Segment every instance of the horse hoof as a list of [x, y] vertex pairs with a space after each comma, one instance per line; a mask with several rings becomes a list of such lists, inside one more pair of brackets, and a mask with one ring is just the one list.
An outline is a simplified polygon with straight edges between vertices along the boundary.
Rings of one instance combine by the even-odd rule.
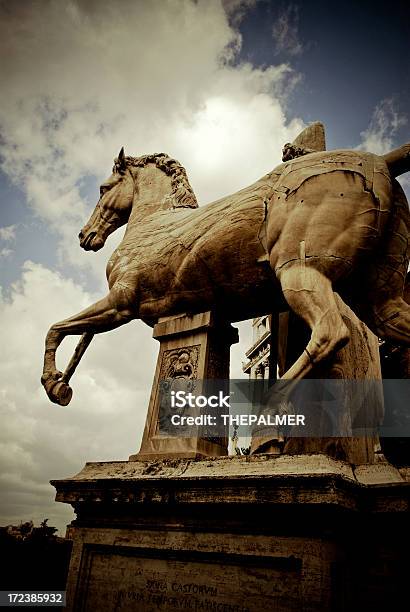
[[65, 406], [69, 404], [71, 400], [73, 392], [70, 386], [63, 382], [59, 381], [54, 384], [47, 390], [47, 394], [50, 400], [55, 403], [61, 406]]

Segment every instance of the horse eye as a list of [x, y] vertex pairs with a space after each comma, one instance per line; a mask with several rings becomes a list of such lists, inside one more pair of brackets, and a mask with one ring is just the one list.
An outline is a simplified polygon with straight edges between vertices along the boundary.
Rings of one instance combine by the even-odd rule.
[[106, 187], [102, 186], [100, 188], [100, 196], [102, 197], [106, 191]]

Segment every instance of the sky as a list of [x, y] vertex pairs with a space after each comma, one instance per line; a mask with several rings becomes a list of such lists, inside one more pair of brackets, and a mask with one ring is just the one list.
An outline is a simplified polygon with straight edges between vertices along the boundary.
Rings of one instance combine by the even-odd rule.
[[[311, 120], [325, 122], [328, 148], [357, 148], [381, 154], [409, 141], [409, 66], [410, 4], [406, 2], [304, 0], [300, 2], [256, 0], [67, 0], [7, 1], [0, 1], [0, 56], [2, 89], [0, 100], [0, 296], [2, 345], [0, 367], [0, 525], [47, 518], [63, 532], [74, 516], [71, 507], [56, 502], [49, 480], [73, 476], [88, 461], [125, 460], [139, 448], [158, 348], [151, 329], [139, 321], [95, 338], [72, 380], [74, 398], [66, 409], [49, 403], [40, 384], [45, 333], [51, 324], [80, 310], [105, 294], [105, 264], [124, 233], [117, 230], [98, 254], [82, 251], [77, 236], [98, 200], [98, 186], [110, 173], [113, 159], [123, 145], [127, 154], [134, 156], [163, 151], [182, 162], [201, 206], [247, 186], [280, 163], [282, 144], [291, 141]], [[241, 377], [241, 362], [251, 342], [250, 323], [239, 323], [240, 343], [231, 350], [231, 377]], [[64, 370], [78, 338], [66, 338], [58, 355], [58, 366]], [[409, 195], [410, 182], [406, 175], [401, 182]]]

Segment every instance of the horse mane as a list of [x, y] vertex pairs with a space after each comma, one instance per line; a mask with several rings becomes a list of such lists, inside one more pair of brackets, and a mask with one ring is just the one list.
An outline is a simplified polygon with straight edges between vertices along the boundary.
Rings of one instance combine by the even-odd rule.
[[198, 205], [196, 197], [189, 182], [185, 168], [176, 160], [163, 153], [156, 153], [137, 157], [125, 156], [127, 166], [138, 167], [145, 167], [147, 164], [154, 163], [158, 169], [162, 170], [167, 175], [171, 177], [171, 193], [164, 198], [163, 203], [170, 208], [197, 208]]

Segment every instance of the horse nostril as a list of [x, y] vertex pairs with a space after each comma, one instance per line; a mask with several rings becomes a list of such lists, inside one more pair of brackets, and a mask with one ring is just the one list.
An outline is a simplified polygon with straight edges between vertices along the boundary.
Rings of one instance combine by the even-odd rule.
[[80, 231], [79, 235], [78, 233], [78, 237], [81, 241], [82, 240], [84, 236], [82, 231]]

